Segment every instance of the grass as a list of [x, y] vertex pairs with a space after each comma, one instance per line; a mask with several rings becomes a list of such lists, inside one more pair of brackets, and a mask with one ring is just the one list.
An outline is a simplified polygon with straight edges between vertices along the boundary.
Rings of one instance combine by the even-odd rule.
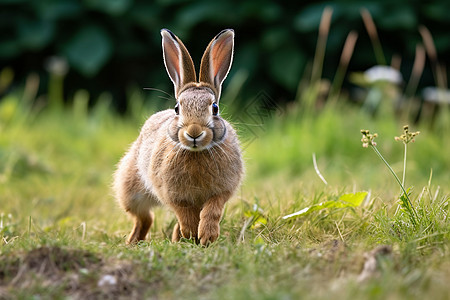
[[[395, 213], [400, 193], [398, 187], [374, 154], [361, 147], [359, 129], [370, 128], [379, 132], [378, 146], [398, 173], [403, 169], [402, 146], [393, 139], [403, 128], [393, 118], [373, 119], [356, 109], [335, 104], [308, 116], [294, 109], [289, 113], [269, 119], [259, 131], [245, 130], [249, 123], [237, 122], [243, 140], [252, 140], [245, 148], [247, 175], [241, 190], [226, 207], [219, 240], [206, 249], [187, 241], [173, 244], [168, 239], [175, 220], [173, 214], [164, 208], [158, 209], [150, 240], [133, 247], [125, 246], [125, 238], [131, 228], [131, 222], [115, 203], [109, 188], [114, 167], [126, 148], [137, 136], [142, 118], [115, 116], [102, 101], [90, 110], [72, 108], [36, 111], [21, 102], [20, 95], [12, 94], [0, 103], [0, 236], [0, 298], [101, 298], [268, 299], [325, 299], [333, 295], [338, 299], [367, 298], [371, 299], [424, 298], [446, 299], [450, 296], [447, 284], [450, 279], [448, 186], [450, 161], [446, 150], [450, 145], [444, 134], [420, 128], [422, 133], [408, 151], [408, 183], [415, 185], [411, 199], [421, 222], [413, 227], [405, 212]], [[323, 202], [336, 200], [344, 194], [369, 190], [369, 197], [358, 207], [324, 208], [295, 219], [282, 220], [283, 216]], [[316, 153], [318, 167], [328, 182], [328, 186], [315, 174], [311, 153]], [[372, 270], [368, 264], [371, 258], [378, 262]], [[380, 245], [388, 245], [382, 252], [377, 250]]]
[[[29, 75], [23, 89], [12, 90], [0, 99], [0, 299], [96, 299], [100, 298], [165, 299], [330, 299], [449, 299], [450, 263], [450, 243], [449, 200], [450, 164], [448, 130], [448, 107], [443, 107], [434, 120], [423, 119], [412, 129], [421, 131], [416, 143], [408, 145], [407, 170], [403, 146], [393, 139], [398, 136], [411, 109], [410, 104], [400, 117], [390, 106], [375, 117], [346, 101], [341, 89], [357, 38], [356, 32], [350, 32], [326, 103], [321, 100], [324, 83], [321, 76], [332, 11], [326, 8], [322, 18], [314, 62], [301, 80], [296, 102], [287, 108], [278, 107], [263, 91], [245, 105], [231, 101], [239, 96], [247, 74], [240, 71], [232, 78], [222, 98], [221, 113], [235, 124], [241, 137], [246, 163], [246, 178], [240, 190], [226, 206], [219, 239], [206, 249], [186, 240], [173, 244], [168, 240], [176, 218], [165, 208], [158, 208], [150, 239], [135, 246], [124, 245], [133, 222], [120, 209], [111, 195], [110, 185], [115, 166], [127, 147], [138, 135], [140, 126], [150, 113], [173, 104], [145, 98], [137, 88], [128, 89], [129, 109], [125, 116], [117, 116], [109, 106], [110, 97], [106, 92], [89, 109], [89, 92], [82, 90], [77, 92], [67, 106], [62, 108], [62, 80], [52, 82], [48, 97], [49, 107], [43, 107], [41, 98], [36, 98], [39, 82], [38, 75]], [[421, 75], [425, 49], [432, 63], [437, 86], [444, 87], [441, 67], [434, 52], [432, 36], [424, 26], [420, 28], [425, 46], [418, 45], [417, 62], [404, 96], [411, 100]], [[361, 146], [360, 128], [378, 133], [376, 148], [397, 175], [402, 173], [402, 186], [408, 193], [408, 198], [376, 155]], [[372, 17], [367, 11], [362, 11], [363, 20], [374, 47], [375, 56], [381, 65], [386, 61]], [[0, 95], [7, 89], [14, 77], [11, 69], [0, 71]], [[414, 219], [408, 209], [408, 202], [415, 210]], [[383, 100], [382, 107], [391, 104]], [[282, 218], [297, 212], [294, 217]]]

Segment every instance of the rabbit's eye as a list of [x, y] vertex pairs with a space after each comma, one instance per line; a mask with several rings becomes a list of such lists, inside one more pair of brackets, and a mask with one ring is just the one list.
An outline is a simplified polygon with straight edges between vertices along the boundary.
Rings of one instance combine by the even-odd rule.
[[213, 115], [217, 115], [219, 110], [219, 108], [216, 102], [215, 101], [212, 105], [212, 111]]
[[176, 115], [179, 115], [179, 104], [177, 103], [174, 108]]

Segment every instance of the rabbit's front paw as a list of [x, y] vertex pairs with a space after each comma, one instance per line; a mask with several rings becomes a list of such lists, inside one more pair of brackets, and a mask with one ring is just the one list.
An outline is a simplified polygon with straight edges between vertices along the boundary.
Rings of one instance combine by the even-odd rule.
[[192, 228], [188, 226], [185, 226], [181, 225], [180, 228], [181, 235], [183, 238], [190, 239], [196, 239], [197, 237], [197, 228]]
[[200, 221], [199, 228], [198, 237], [200, 241], [201, 245], [205, 246], [216, 241], [219, 235], [220, 231], [220, 229], [219, 224], [204, 222], [205, 221]]

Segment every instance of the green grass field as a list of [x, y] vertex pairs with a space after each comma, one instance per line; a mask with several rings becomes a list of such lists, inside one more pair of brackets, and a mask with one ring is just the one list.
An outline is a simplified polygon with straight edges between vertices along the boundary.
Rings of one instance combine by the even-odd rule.
[[[406, 187], [413, 187], [410, 197], [417, 214], [415, 225], [406, 211], [398, 210], [400, 189], [386, 167], [373, 151], [362, 147], [360, 129], [378, 133], [377, 146], [401, 178], [403, 165], [403, 145], [393, 139], [402, 133], [403, 123], [390, 115], [371, 118], [357, 108], [338, 103], [326, 106], [319, 112], [304, 112], [298, 107], [290, 107], [289, 112], [277, 113], [260, 124], [227, 113], [231, 108], [223, 107], [224, 116], [236, 124], [245, 147], [246, 177], [240, 190], [227, 205], [219, 240], [206, 249], [187, 240], [173, 244], [168, 239], [175, 221], [174, 214], [162, 207], [156, 211], [156, 220], [149, 240], [136, 246], [125, 246], [125, 239], [132, 226], [131, 220], [119, 208], [111, 194], [110, 185], [115, 165], [128, 146], [138, 136], [140, 125], [151, 111], [135, 108], [135, 114], [116, 116], [102, 100], [88, 112], [82, 101], [64, 109], [32, 108], [21, 100], [21, 95], [9, 94], [0, 104], [0, 299], [121, 298], [145, 299], [352, 299], [450, 299], [450, 223], [449, 219], [450, 145], [448, 128], [440, 127], [430, 130], [425, 122], [411, 129], [421, 131], [414, 144], [408, 144]], [[342, 202], [342, 195], [367, 191], [367, 196], [360, 205], [333, 205]], [[308, 207], [311, 211], [297, 218], [282, 219], [287, 215]], [[314, 152], [319, 170], [328, 183], [324, 184], [313, 167]]]

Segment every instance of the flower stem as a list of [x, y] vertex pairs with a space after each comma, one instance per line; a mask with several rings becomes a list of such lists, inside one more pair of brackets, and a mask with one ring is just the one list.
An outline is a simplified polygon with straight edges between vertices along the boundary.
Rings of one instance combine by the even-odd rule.
[[405, 186], [406, 168], [407, 160], [406, 161], [407, 155], [407, 145], [405, 142], [404, 147], [404, 156], [403, 169], [402, 182], [402, 186]]
[[389, 164], [384, 158], [378, 150], [375, 145], [371, 145], [372, 148], [375, 152], [385, 164], [396, 180], [397, 182], [400, 186], [410, 205], [417, 219], [418, 217], [417, 213], [415, 210], [410, 199], [409, 198], [408, 194], [404, 188], [403, 184], [400, 181], [400, 180], [394, 171]]

